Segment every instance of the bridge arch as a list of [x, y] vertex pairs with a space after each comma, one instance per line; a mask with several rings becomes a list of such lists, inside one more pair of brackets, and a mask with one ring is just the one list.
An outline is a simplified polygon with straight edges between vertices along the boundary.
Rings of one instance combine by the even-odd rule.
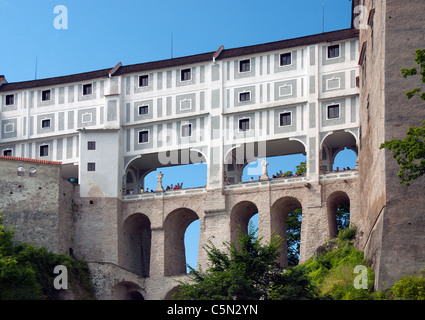
[[184, 238], [187, 227], [194, 221], [200, 219], [196, 211], [183, 207], [174, 210], [169, 214], [167, 216], [164, 222], [164, 272], [165, 276], [169, 276], [186, 274], [186, 259]]
[[297, 209], [302, 209], [301, 202], [297, 198], [289, 196], [285, 196], [275, 201], [271, 208], [271, 232], [278, 236], [282, 237], [283, 241], [281, 245], [281, 254], [277, 262], [284, 266], [288, 266], [288, 251], [287, 238], [286, 223], [288, 216], [292, 212]]
[[350, 208], [350, 199], [346, 192], [342, 191], [335, 191], [328, 196], [327, 201], [327, 216], [329, 228], [329, 238], [333, 238], [337, 237], [338, 233], [337, 216], [337, 209], [342, 205], [348, 205]]
[[112, 300], [144, 300], [144, 297], [142, 293], [142, 289], [136, 284], [132, 282], [126, 281], [122, 281], [124, 282], [117, 283], [112, 289], [112, 291], [111, 296]]
[[148, 277], [150, 270], [151, 239], [151, 223], [149, 218], [145, 215], [141, 213], [135, 213], [131, 215], [124, 221], [122, 229], [122, 241], [120, 255], [121, 265], [128, 270], [142, 277]]
[[258, 207], [254, 203], [250, 201], [245, 200], [236, 204], [232, 209], [230, 214], [231, 234], [231, 241], [237, 246], [239, 226], [241, 227], [243, 232], [248, 232], [248, 227], [249, 221], [255, 214], [259, 212]]

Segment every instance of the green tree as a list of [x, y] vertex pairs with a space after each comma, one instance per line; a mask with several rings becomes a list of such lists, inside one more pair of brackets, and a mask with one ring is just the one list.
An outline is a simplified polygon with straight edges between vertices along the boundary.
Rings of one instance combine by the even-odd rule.
[[279, 247], [282, 241], [280, 237], [274, 236], [270, 242], [265, 245], [261, 245], [261, 240], [256, 237], [256, 231], [251, 224], [247, 233], [243, 232], [241, 228], [239, 229], [238, 246], [233, 243], [225, 243], [226, 251], [221, 251], [212, 244], [204, 246], [211, 264], [206, 272], [196, 270], [190, 267], [189, 282], [180, 282], [179, 290], [174, 298], [185, 300], [256, 300], [269, 298], [269, 289], [272, 282], [275, 282], [282, 272], [281, 267], [275, 262], [280, 253]]
[[[391, 151], [393, 155], [400, 167], [398, 174], [400, 179], [400, 183], [409, 186], [411, 181], [425, 174], [425, 121], [418, 127], [409, 127], [406, 136], [404, 140], [395, 139], [387, 141], [380, 145], [380, 149], [385, 148]], [[419, 66], [419, 71], [417, 67], [406, 69], [401, 69], [402, 76], [405, 78], [417, 75], [419, 73], [421, 76], [420, 82], [425, 84], [425, 49], [416, 50], [415, 60]], [[425, 101], [425, 92], [421, 92], [421, 88], [415, 88], [412, 90], [406, 92], [407, 100], [417, 96], [423, 101]]]
[[306, 161], [302, 162], [297, 166], [296, 167], [297, 171], [296, 169], [296, 174], [298, 175], [302, 175], [307, 171], [306, 162], [304, 162]]
[[301, 231], [302, 209], [296, 209], [289, 214], [286, 220], [286, 228], [287, 248], [288, 266], [296, 266], [299, 262]]

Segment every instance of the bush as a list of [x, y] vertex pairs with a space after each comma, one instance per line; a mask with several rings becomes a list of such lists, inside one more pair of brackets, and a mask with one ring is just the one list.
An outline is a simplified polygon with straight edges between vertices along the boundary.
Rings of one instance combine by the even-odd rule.
[[397, 282], [394, 285], [385, 295], [380, 295], [381, 298], [385, 297], [386, 299], [397, 300], [425, 300], [425, 281], [424, 272], [422, 271], [420, 275], [412, 274], [414, 275], [407, 275], [403, 277]]
[[64, 265], [68, 270], [69, 283], [71, 288], [77, 290], [81, 299], [92, 299], [94, 296], [94, 290], [91, 283], [89, 269], [87, 264], [70, 256], [55, 254], [47, 251], [44, 247], [36, 248], [35, 246], [23, 243], [15, 244], [12, 239], [13, 235], [13, 229], [5, 229], [0, 215], [0, 300], [52, 300], [59, 299], [59, 290], [55, 289], [53, 283], [56, 276], [53, 272], [54, 268], [58, 265]]

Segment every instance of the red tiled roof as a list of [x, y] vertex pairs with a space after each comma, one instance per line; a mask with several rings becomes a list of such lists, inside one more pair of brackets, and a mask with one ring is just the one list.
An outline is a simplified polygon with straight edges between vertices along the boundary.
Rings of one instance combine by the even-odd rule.
[[54, 165], [58, 166], [62, 164], [62, 162], [48, 161], [47, 160], [31, 159], [19, 157], [4, 156], [0, 156], [0, 159], [12, 160], [19, 161], [30, 162], [34, 163], [47, 164]]

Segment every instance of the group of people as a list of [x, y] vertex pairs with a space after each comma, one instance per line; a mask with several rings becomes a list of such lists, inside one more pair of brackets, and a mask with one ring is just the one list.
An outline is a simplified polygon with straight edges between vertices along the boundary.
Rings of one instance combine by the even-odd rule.
[[174, 190], [182, 189], [183, 183], [178, 183], [174, 186], [172, 183], [171, 185], [166, 187], [165, 191]]
[[335, 172], [344, 171], [352, 170], [348, 167], [344, 168], [341, 170], [340, 170], [338, 166], [337, 168], [336, 166], [336, 168]]

